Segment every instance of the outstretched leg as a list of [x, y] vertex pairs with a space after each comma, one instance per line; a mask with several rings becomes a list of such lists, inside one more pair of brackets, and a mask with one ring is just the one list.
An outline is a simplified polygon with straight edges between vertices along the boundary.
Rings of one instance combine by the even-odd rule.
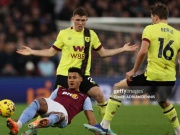
[[127, 88], [128, 87], [126, 79], [123, 80], [119, 82], [114, 84], [114, 87], [113, 92], [109, 100], [108, 99], [108, 104], [106, 110], [106, 112], [100, 124], [103, 127], [101, 128], [107, 129], [109, 127], [110, 123], [114, 117], [116, 113], [119, 109], [121, 105], [121, 99], [117, 97], [120, 96], [121, 96], [120, 92], [118, 96], [116, 95], [115, 97], [114, 92], [114, 91], [119, 90], [123, 88]]
[[[99, 87], [95, 86], [93, 87], [89, 90], [87, 94], [93, 97], [97, 102], [98, 111], [101, 117], [102, 118], [103, 118], [106, 110], [107, 105], [107, 101], [106, 101], [104, 96], [102, 92]], [[110, 124], [108, 128], [109, 130], [108, 131], [110, 135], [116, 135], [110, 128]]]
[[[121, 103], [121, 99], [117, 98], [117, 96], [114, 96], [113, 93], [108, 101], [108, 103], [106, 109], [105, 114], [100, 124], [98, 124], [94, 126], [89, 125], [85, 124], [84, 126], [92, 131], [96, 132], [102, 135], [108, 133], [108, 128], [110, 127], [110, 123], [118, 110], [120, 107]], [[126, 79], [123, 80], [115, 84], [114, 85], [114, 91], [117, 90], [119, 90], [121, 88], [127, 88], [127, 84]]]
[[57, 124], [59, 124], [65, 120], [65, 115], [63, 113], [59, 112], [54, 112], [52, 113], [47, 117], [36, 120], [35, 121], [30, 123], [28, 126], [28, 128], [32, 129], [43, 128], [44, 128], [56, 125]]
[[175, 131], [175, 135], [180, 135], [180, 127], [179, 120], [178, 119], [176, 110], [172, 104], [169, 103], [171, 102], [165, 101], [163, 102], [158, 102], [161, 107], [163, 110], [164, 116], [169, 120]]
[[39, 114], [45, 114], [47, 111], [47, 107], [46, 100], [42, 98], [41, 98], [37, 100], [35, 100], [24, 110], [19, 119], [17, 122], [14, 122], [12, 119], [8, 118], [7, 121], [7, 126], [10, 130], [10, 134], [12, 131], [12, 134], [18, 133], [19, 129], [30, 120], [37, 116], [37, 112]]

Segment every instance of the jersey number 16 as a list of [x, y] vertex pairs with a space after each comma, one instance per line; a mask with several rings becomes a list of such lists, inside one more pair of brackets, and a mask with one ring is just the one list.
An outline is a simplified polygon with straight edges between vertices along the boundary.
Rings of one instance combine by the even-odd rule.
[[[171, 60], [174, 55], [174, 52], [172, 48], [171, 47], [171, 46], [174, 41], [172, 40], [169, 41], [167, 45], [166, 45], [164, 49], [163, 48], [164, 42], [164, 38], [159, 38], [160, 45], [158, 54], [158, 58], [162, 58], [162, 54], [166, 60]], [[170, 51], [170, 56], [167, 55], [167, 51]]]

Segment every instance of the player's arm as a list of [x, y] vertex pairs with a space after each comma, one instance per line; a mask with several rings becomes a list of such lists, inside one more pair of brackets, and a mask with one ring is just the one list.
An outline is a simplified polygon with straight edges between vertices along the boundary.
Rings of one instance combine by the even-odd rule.
[[145, 40], [142, 40], [140, 51], [138, 52], [134, 66], [132, 70], [126, 73], [126, 78], [130, 81], [131, 81], [131, 77], [136, 73], [140, 66], [142, 64], [146, 57], [148, 51], [149, 45], [149, 41]]
[[139, 68], [141, 64], [142, 64], [146, 57], [148, 50], [149, 46], [149, 42], [145, 40], [143, 40], [141, 46], [140, 50], [137, 55], [137, 56], [133, 70], [134, 72], [138, 72], [137, 71]]
[[87, 97], [83, 105], [84, 114], [85, 114], [89, 124], [92, 125], [98, 124], [97, 123], [97, 122], [93, 112], [92, 104], [90, 99], [91, 98]]
[[85, 110], [84, 112], [88, 121], [89, 124], [92, 125], [98, 124], [97, 123], [96, 119], [92, 110]]
[[22, 49], [18, 49], [16, 52], [22, 55], [31, 55], [48, 57], [54, 56], [57, 52], [57, 50], [52, 47], [48, 49], [38, 50], [34, 50], [26, 46], [22, 46]]
[[59, 88], [56, 88], [51, 94], [49, 98], [53, 100], [57, 97], [57, 95]]
[[180, 49], [178, 52], [178, 62], [180, 65]]
[[96, 52], [102, 57], [107, 57], [115, 55], [125, 51], [133, 51], [137, 50], [138, 46], [139, 45], [133, 44], [135, 45], [130, 45], [130, 43], [126, 43], [123, 47], [114, 49], [106, 49], [103, 47], [102, 47]]
[[[94, 125], [98, 123], [97, 122], [95, 118], [94, 114], [92, 110], [85, 110], [84, 112], [88, 121], [88, 122], [90, 125]], [[94, 132], [95, 135], [99, 135], [99, 134]]]

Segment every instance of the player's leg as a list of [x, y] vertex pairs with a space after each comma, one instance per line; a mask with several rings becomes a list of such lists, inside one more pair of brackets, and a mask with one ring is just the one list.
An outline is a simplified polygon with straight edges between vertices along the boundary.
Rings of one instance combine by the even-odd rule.
[[[107, 129], [109, 127], [110, 123], [118, 110], [120, 108], [121, 104], [121, 99], [115, 97], [118, 97], [113, 95], [115, 94], [112, 93], [112, 94], [109, 100], [108, 99], [108, 104], [106, 110], [106, 112], [100, 124], [104, 129]], [[128, 87], [127, 82], [127, 80], [125, 79], [119, 82], [114, 84], [114, 86], [113, 91], [119, 90], [119, 89]], [[117, 96], [121, 96], [119, 92], [119, 95]]]
[[166, 101], [167, 102], [158, 102], [161, 107], [162, 107], [164, 115], [170, 122], [175, 131], [175, 135], [180, 135], [180, 126], [179, 121], [177, 115], [176, 109], [175, 108], [170, 102]]
[[120, 108], [121, 104], [121, 95], [122, 97], [124, 93], [123, 90], [128, 88], [129, 87], [142, 86], [144, 86], [142, 87], [147, 86], [146, 76], [145, 78], [144, 74], [139, 74], [141, 75], [133, 76], [133, 78], [131, 82], [129, 82], [125, 79], [119, 82], [114, 84], [113, 92], [109, 100], [108, 99], [108, 103], [105, 114], [102, 121], [101, 121], [100, 125], [105, 129], [107, 128], [115, 115], [118, 109]]
[[[67, 88], [68, 88], [67, 80], [67, 76], [57, 75], [56, 78], [56, 80], [54, 84], [53, 89], [54, 90], [59, 86], [61, 86]], [[37, 133], [37, 129], [29, 129], [22, 134], [23, 135], [36, 135]], [[40, 118], [42, 117], [38, 116], [37, 120], [42, 119]]]
[[87, 93], [88, 95], [92, 97], [97, 101], [98, 111], [101, 117], [103, 118], [103, 116], [104, 116], [107, 104], [107, 101], [106, 101], [104, 96], [102, 92], [98, 86], [95, 86], [91, 88]]
[[[109, 100], [108, 99], [108, 103], [105, 114], [100, 124], [94, 126], [89, 128], [85, 125], [84, 126], [92, 131], [93, 131], [97, 132], [96, 131], [101, 134], [105, 134], [103, 133], [106, 132], [108, 127], [109, 127], [110, 123], [114, 117], [117, 111], [120, 107], [121, 103], [121, 95], [124, 93], [120, 93], [123, 91], [122, 90], [126, 89], [130, 86], [143, 86], [144, 88], [144, 85], [147, 86], [146, 76], [145, 78], [144, 74], [140, 74], [142, 75], [135, 76], [133, 77], [133, 81], [129, 82], [128, 83], [126, 79], [125, 79], [115, 84], [114, 85], [113, 92]], [[116, 92], [114, 91], [122, 91], [120, 92], [116, 96]]]
[[65, 108], [60, 104], [56, 102], [49, 98], [45, 98], [48, 108], [48, 110], [46, 114], [44, 114], [45, 117], [38, 120], [36, 120], [30, 123], [28, 126], [30, 129], [34, 129], [47, 127], [54, 126], [52, 125], [59, 123], [60, 125], [62, 121], [63, 122], [65, 119], [66, 117], [67, 119], [67, 112]]
[[32, 129], [49, 127], [53, 126], [57, 123], [65, 120], [65, 115], [63, 113], [59, 112], [54, 112], [52, 113], [47, 117], [36, 120], [32, 122], [28, 125], [28, 128]]
[[[97, 102], [98, 111], [101, 117], [102, 118], [103, 118], [107, 107], [107, 101], [106, 101], [104, 96], [102, 92], [98, 86], [95, 86], [93, 87], [89, 90], [87, 94], [95, 99]], [[108, 129], [107, 127], [108, 131], [107, 129], [108, 134], [112, 135], [116, 135], [117, 134], [113, 132], [110, 127], [110, 123]]]
[[97, 101], [98, 105], [98, 111], [101, 117], [103, 117], [105, 113], [105, 110], [107, 105], [107, 101], [106, 101], [104, 96], [98, 85], [95, 81], [93, 81], [92, 77], [88, 76], [84, 76], [83, 79], [83, 80], [80, 86], [80, 90], [85, 93], [92, 97]]
[[[174, 85], [174, 83], [172, 82], [168, 82], [167, 84], [167, 81], [165, 85], [168, 85], [166, 86], [162, 86], [158, 87], [158, 89], [157, 94], [159, 98], [157, 99], [159, 104], [161, 107], [165, 117], [169, 120], [171, 124], [175, 131], [175, 135], [180, 135], [180, 126], [179, 121], [178, 119], [176, 110], [174, 106], [168, 101], [167, 100], [168, 98], [171, 94], [172, 89]], [[159, 84], [162, 85], [164, 84]]]
[[45, 106], [46, 102], [44, 99], [37, 99], [39, 100], [34, 100], [23, 112], [17, 122], [12, 121], [11, 119], [7, 119], [7, 127], [11, 130], [9, 131], [13, 133], [17, 132], [18, 134], [19, 129], [30, 120], [34, 118], [36, 116], [37, 112], [46, 113], [47, 109], [47, 106]]
[[[90, 96], [92, 97], [97, 101], [98, 111], [101, 117], [103, 117], [104, 116], [107, 104], [107, 101], [106, 101], [104, 96], [97, 83], [94, 81], [93, 80], [90, 76], [84, 76], [83, 79], [83, 81], [80, 86], [80, 90], [85, 93], [86, 93]], [[110, 135], [116, 135], [110, 128], [110, 126], [108, 131]]]
[[[100, 124], [95, 125], [93, 126], [86, 124], [83, 125], [91, 131], [97, 132], [98, 133], [102, 135], [106, 135], [104, 134], [108, 133], [108, 128], [110, 127], [110, 123], [113, 118], [115, 114], [119, 108], [121, 104], [121, 101], [120, 100], [113, 97], [113, 95], [111, 95], [110, 100], [109, 98], [108, 103], [106, 109], [105, 114]], [[126, 80], [124, 80], [119, 82], [115, 84], [114, 85], [114, 90], [116, 90], [120, 88], [122, 86], [127, 86]]]

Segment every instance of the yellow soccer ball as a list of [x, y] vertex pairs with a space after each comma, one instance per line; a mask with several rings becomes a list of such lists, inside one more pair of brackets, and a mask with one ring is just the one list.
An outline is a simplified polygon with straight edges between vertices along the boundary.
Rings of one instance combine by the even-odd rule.
[[15, 111], [15, 106], [14, 102], [8, 99], [3, 99], [5, 100], [1, 100], [0, 103], [0, 116], [5, 117], [9, 117], [13, 115]]

